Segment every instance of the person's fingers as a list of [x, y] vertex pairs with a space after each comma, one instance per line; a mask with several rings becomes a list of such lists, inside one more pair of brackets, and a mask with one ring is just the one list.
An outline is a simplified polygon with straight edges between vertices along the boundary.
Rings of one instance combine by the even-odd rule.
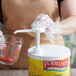
[[67, 35], [71, 34], [75, 32], [75, 26], [69, 26], [63, 25], [65, 26], [61, 26], [62, 31], [61, 29], [61, 35]]
[[67, 28], [66, 30], [62, 30], [61, 33], [61, 35], [68, 35], [73, 33], [75, 32], [71, 29], [68, 30]]

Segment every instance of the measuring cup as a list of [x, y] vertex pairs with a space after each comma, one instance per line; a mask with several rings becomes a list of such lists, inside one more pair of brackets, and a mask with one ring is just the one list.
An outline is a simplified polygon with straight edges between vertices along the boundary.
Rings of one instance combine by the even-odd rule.
[[36, 41], [37, 45], [36, 43], [37, 46], [35, 50], [36, 50], [37, 52], [40, 47], [39, 44], [40, 46], [39, 40], [40, 42], [40, 33], [45, 31], [45, 30], [41, 28], [41, 29], [36, 28], [38, 29], [35, 28], [31, 29], [17, 30], [15, 31], [12, 36], [5, 36], [5, 37], [4, 41], [1, 41], [0, 44], [0, 63], [4, 64], [11, 65], [17, 62], [19, 55], [20, 51], [23, 41], [23, 39], [18, 37], [13, 36], [18, 33], [29, 32], [36, 32]]
[[[21, 47], [23, 42], [23, 39], [19, 37], [14, 36], [13, 40], [10, 42], [9, 42], [11, 37], [10, 35], [6, 35], [4, 36], [5, 40], [6, 41], [0, 41], [0, 63], [8, 65], [12, 65], [17, 62], [20, 52]], [[8, 44], [10, 43], [10, 46], [8, 51], [7, 53]]]

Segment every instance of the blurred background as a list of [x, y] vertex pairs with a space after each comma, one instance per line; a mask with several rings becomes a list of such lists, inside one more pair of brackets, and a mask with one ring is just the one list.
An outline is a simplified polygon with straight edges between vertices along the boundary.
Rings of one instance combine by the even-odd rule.
[[64, 35], [65, 46], [71, 49], [71, 66], [72, 68], [76, 68], [76, 42], [75, 44], [76, 40], [76, 33], [73, 33], [73, 34], [65, 36]]

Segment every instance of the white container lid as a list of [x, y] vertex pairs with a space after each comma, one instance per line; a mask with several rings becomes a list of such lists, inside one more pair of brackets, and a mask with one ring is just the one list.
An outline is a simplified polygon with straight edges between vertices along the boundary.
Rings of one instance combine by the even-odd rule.
[[39, 51], [40, 50], [37, 50], [41, 53], [36, 53], [34, 49], [37, 47], [35, 46], [28, 49], [28, 56], [34, 59], [43, 60], [59, 60], [64, 59], [70, 57], [71, 54], [70, 49], [64, 46], [58, 45], [41, 45], [40, 47], [43, 49]]

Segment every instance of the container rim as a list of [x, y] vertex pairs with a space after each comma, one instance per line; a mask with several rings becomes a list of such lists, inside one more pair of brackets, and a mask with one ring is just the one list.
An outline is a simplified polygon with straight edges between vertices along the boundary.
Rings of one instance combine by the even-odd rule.
[[[23, 43], [23, 39], [24, 38], [15, 36], [13, 37], [21, 39], [21, 42], [16, 42], [4, 41], [0, 41], [0, 43], [7, 44], [7, 43], [14, 44], [22, 44]], [[10, 37], [10, 39], [12, 35], [2, 35], [6, 38], [6, 37]]]

